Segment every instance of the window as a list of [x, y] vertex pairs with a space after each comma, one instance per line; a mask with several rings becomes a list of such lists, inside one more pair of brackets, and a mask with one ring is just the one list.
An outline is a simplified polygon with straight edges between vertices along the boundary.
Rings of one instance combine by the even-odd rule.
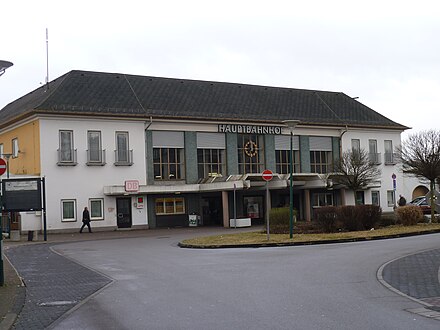
[[393, 145], [392, 140], [386, 140], [384, 141], [385, 157], [385, 164], [394, 164], [395, 162], [393, 151]]
[[358, 139], [352, 139], [351, 142], [352, 146], [352, 150], [359, 151], [360, 151], [360, 140]]
[[153, 160], [154, 172], [155, 180], [177, 180], [184, 179], [184, 148], [153, 148]]
[[19, 149], [18, 140], [19, 139], [15, 138], [13, 139], [12, 140], [12, 156], [13, 158], [17, 158], [19, 153]]
[[394, 190], [388, 190], [387, 193], [387, 205], [390, 207], [394, 207], [395, 205], [395, 194]]
[[115, 164], [118, 165], [131, 165], [133, 164], [132, 157], [132, 150], [129, 150], [129, 133], [127, 132], [116, 132], [116, 141], [115, 160]]
[[371, 191], [371, 200], [373, 205], [381, 206], [380, 205], [380, 192], [378, 191]]
[[87, 158], [87, 162], [89, 165], [92, 163], [102, 164], [105, 163], [105, 157], [103, 149], [102, 151], [101, 140], [101, 132], [99, 131], [88, 131], [87, 134], [88, 145]]
[[65, 200], [61, 200], [61, 208], [62, 220], [63, 222], [72, 221], [76, 221], [76, 200], [72, 199], [67, 199]]
[[359, 205], [364, 205], [365, 203], [365, 198], [364, 191], [357, 191], [355, 192], [356, 198], [356, 204]]
[[4, 147], [3, 144], [0, 144], [0, 158], [3, 158], [4, 151]]
[[264, 169], [264, 147], [263, 136], [254, 134], [238, 134], [238, 158], [239, 172], [240, 174], [257, 173], [261, 173]]
[[225, 173], [225, 165], [224, 160], [225, 156], [225, 150], [219, 149], [197, 149], [198, 170], [198, 174], [200, 179], [223, 174]]
[[91, 220], [103, 220], [104, 218], [104, 205], [103, 207], [104, 202], [103, 199], [99, 199], [95, 198], [89, 200], [90, 216]]
[[330, 151], [310, 151], [310, 158], [311, 172], [314, 173], [324, 174], [332, 171], [332, 152]]
[[[276, 155], [276, 172], [280, 174], [286, 174], [290, 173], [290, 154], [289, 150], [277, 150], [275, 151]], [[300, 173], [300, 154], [298, 150], [293, 150], [293, 173]]]
[[314, 193], [312, 199], [312, 206], [314, 207], [329, 206], [333, 206], [333, 194], [331, 193]]
[[155, 209], [156, 215], [164, 215], [181, 214], [185, 214], [185, 201], [183, 197], [178, 197], [174, 198], [157, 198], [155, 201]]
[[63, 130], [59, 131], [59, 139], [58, 160], [58, 164], [66, 163], [70, 163], [71, 164], [76, 163], [76, 150], [74, 150], [73, 145], [73, 131], [66, 130]]
[[381, 154], [377, 153], [377, 140], [371, 139], [369, 141], [369, 158], [371, 163], [374, 164], [380, 164], [380, 155]]

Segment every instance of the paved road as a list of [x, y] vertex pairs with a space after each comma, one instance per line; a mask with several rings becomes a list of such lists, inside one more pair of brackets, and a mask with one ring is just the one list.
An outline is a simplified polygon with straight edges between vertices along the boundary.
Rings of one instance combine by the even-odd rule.
[[[421, 305], [389, 290], [379, 283], [376, 276], [378, 268], [390, 260], [404, 256], [382, 267], [383, 277], [404, 292], [406, 283], [415, 281], [420, 299], [432, 298], [440, 289], [440, 285], [432, 274], [438, 274], [440, 234], [382, 241], [314, 246], [250, 249], [196, 250], [177, 248], [177, 242], [192, 233], [179, 231], [171, 233], [152, 232], [145, 237], [51, 245], [67, 259], [51, 252], [49, 244], [10, 248], [7, 252], [28, 285], [26, 304], [15, 329], [41, 329], [48, 326], [55, 329], [236, 329], [240, 328], [265, 329], [439, 329], [439, 322], [407, 311], [420, 309]], [[72, 307], [77, 301], [82, 301], [60, 319], [53, 321]], [[74, 258], [83, 266], [69, 260]], [[422, 272], [413, 272], [414, 267]], [[94, 273], [89, 267], [99, 271]], [[427, 291], [424, 284], [430, 285]], [[426, 302], [435, 303], [435, 299]]]
[[422, 250], [439, 248], [440, 235], [432, 235], [381, 241], [328, 245], [278, 248], [208, 250], [178, 249], [179, 234], [171, 237], [142, 238], [69, 244], [55, 246], [57, 251], [103, 273], [114, 279], [114, 283], [53, 325], [55, 329], [236, 329], [244, 328], [269, 329], [439, 329], [439, 322], [407, 311], [420, 305], [387, 289], [377, 281], [376, 272], [380, 266], [390, 260]]

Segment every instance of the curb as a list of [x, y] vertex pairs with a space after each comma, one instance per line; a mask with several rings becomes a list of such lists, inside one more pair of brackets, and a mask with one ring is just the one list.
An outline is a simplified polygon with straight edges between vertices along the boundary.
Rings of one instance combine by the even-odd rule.
[[385, 287], [391, 291], [399, 295], [415, 302], [424, 306], [420, 308], [408, 309], [406, 311], [426, 317], [435, 319], [440, 321], [440, 312], [433, 309], [434, 305], [430, 304], [419, 299], [408, 295], [402, 292], [384, 280], [383, 275], [383, 271], [386, 266], [400, 259], [404, 258], [424, 252], [420, 252], [413, 253], [393, 259], [387, 262], [380, 267], [377, 271], [376, 276], [379, 282]]
[[413, 232], [409, 233], [405, 233], [392, 235], [385, 235], [373, 237], [350, 238], [344, 239], [320, 240], [315, 241], [295, 242], [281, 242], [255, 243], [239, 244], [221, 245], [223, 244], [201, 245], [189, 244], [181, 242], [178, 243], [178, 246], [182, 248], [203, 249], [212, 249], [235, 248], [253, 248], [276, 247], [301, 246], [310, 245], [319, 245], [328, 244], [343, 243], [358, 242], [389, 239], [409, 237], [414, 236], [424, 235], [436, 233], [440, 233], [440, 229], [433, 229], [433, 230]]

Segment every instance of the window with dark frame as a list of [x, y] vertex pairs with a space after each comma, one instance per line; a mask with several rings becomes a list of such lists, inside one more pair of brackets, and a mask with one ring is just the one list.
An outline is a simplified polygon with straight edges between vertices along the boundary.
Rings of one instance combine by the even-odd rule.
[[155, 180], [179, 180], [184, 179], [184, 148], [153, 148], [153, 160], [154, 176]]
[[224, 160], [225, 150], [221, 149], [197, 149], [198, 174], [199, 179], [216, 176], [217, 175], [221, 175], [225, 173], [225, 165]]
[[238, 134], [238, 158], [239, 174], [260, 173], [264, 170], [265, 166], [264, 161], [264, 136], [260, 135], [252, 134]]
[[310, 160], [311, 172], [314, 173], [325, 174], [331, 172], [333, 168], [332, 153], [331, 151], [310, 151]]
[[[277, 150], [275, 151], [276, 155], [276, 173], [282, 174], [286, 174], [290, 173], [290, 151], [288, 150]], [[293, 173], [300, 173], [300, 155], [299, 150], [293, 150]]]
[[166, 215], [181, 214], [185, 214], [185, 201], [184, 197], [169, 197], [165, 198], [157, 198], [155, 201], [155, 211], [156, 215]]

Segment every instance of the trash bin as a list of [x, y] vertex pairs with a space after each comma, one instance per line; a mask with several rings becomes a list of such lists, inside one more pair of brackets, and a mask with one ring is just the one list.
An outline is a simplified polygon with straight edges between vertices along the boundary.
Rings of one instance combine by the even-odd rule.
[[195, 214], [190, 214], [189, 217], [189, 227], [196, 227], [198, 224], [198, 216]]

